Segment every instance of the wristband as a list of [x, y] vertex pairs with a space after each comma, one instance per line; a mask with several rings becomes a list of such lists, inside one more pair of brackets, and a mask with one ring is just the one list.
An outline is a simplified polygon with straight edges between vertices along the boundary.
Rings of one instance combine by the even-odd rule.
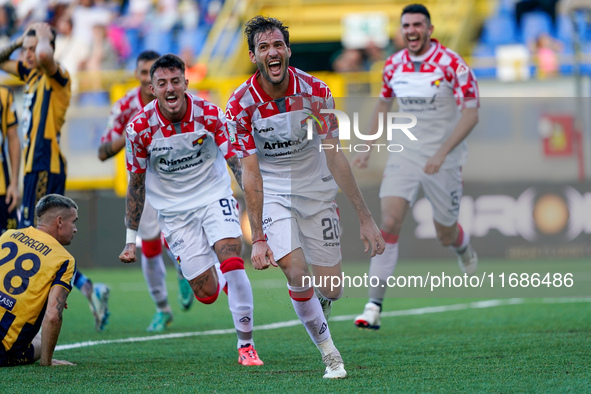
[[135, 245], [136, 244], [137, 234], [137, 230], [127, 229], [126, 230], [126, 244], [130, 244], [130, 243]]
[[256, 244], [258, 242], [267, 242], [266, 239], [259, 239], [257, 240], [253, 242], [252, 241], [252, 245]]

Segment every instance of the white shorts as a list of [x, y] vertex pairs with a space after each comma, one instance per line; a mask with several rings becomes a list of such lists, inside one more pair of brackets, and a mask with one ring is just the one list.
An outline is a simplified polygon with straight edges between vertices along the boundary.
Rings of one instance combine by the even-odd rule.
[[236, 238], [242, 236], [236, 200], [232, 196], [228, 197], [212, 203], [207, 206], [194, 211], [171, 216], [160, 216], [160, 226], [171, 251], [180, 265], [184, 276], [188, 280], [196, 278], [218, 262], [217, 256], [213, 249], [213, 245], [219, 240], [229, 238]]
[[158, 212], [151, 205], [146, 198], [144, 205], [144, 207], [138, 228], [138, 233], [139, 237], [143, 240], [147, 240], [160, 239], [161, 232], [160, 227], [158, 220]]
[[413, 205], [417, 197], [420, 185], [422, 186], [425, 196], [431, 204], [433, 209], [433, 217], [435, 221], [445, 226], [452, 226], [458, 219], [461, 198], [463, 193], [463, 184], [461, 174], [461, 167], [442, 169], [436, 173], [431, 175], [426, 174], [420, 166], [405, 159], [399, 158], [395, 161], [388, 161], [380, 189], [380, 198], [389, 197], [399, 197], [403, 198]]
[[340, 242], [340, 222], [337, 205], [334, 201], [324, 202], [293, 196], [265, 195], [265, 203], [263, 209], [263, 230], [268, 238], [268, 243], [274, 255], [275, 260], [279, 260], [299, 247], [303, 250], [307, 263], [317, 266], [332, 267], [342, 261]]

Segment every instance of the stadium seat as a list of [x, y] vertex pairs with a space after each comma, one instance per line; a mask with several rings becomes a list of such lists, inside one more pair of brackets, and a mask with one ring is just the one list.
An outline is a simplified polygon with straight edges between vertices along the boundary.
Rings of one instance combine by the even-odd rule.
[[485, 23], [482, 36], [482, 43], [491, 46], [510, 44], [515, 42], [515, 22], [509, 15], [501, 14], [501, 15], [490, 17]]
[[526, 13], [523, 17], [522, 23], [522, 27], [521, 42], [526, 45], [536, 40], [540, 34], [544, 33], [552, 35], [552, 26], [551, 19], [549, 15], [543, 12], [532, 12], [530, 13]]
[[493, 78], [496, 76], [495, 57], [494, 48], [488, 45], [480, 44], [473, 48], [471, 55], [472, 60], [471, 62], [471, 66], [477, 78]]

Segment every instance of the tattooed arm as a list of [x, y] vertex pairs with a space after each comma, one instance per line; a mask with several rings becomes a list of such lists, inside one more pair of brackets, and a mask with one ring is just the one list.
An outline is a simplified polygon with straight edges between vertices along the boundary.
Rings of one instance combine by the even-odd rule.
[[[145, 201], [145, 173], [136, 173], [130, 172], [130, 178], [127, 192], [126, 205], [126, 218], [125, 220], [126, 228], [130, 230], [137, 231], [143, 210]], [[131, 263], [136, 261], [136, 247], [135, 242], [128, 242], [119, 257], [122, 262], [127, 263]]]
[[13, 60], [9, 60], [12, 53], [16, 50], [22, 47], [23, 42], [24, 38], [24, 33], [23, 35], [0, 50], [0, 69], [11, 74], [18, 76], [17, 66], [17, 62]]
[[241, 189], [244, 189], [242, 175], [242, 165], [240, 159], [237, 158], [237, 156], [233, 156], [226, 161], [228, 165], [232, 171], [237, 182]]
[[65, 288], [59, 285], [55, 285], [50, 289], [45, 316], [42, 323], [41, 344], [40, 365], [44, 366], [59, 365], [73, 365], [69, 363], [52, 359], [53, 355], [59, 336], [62, 324], [62, 314], [66, 304], [66, 300], [69, 293]]

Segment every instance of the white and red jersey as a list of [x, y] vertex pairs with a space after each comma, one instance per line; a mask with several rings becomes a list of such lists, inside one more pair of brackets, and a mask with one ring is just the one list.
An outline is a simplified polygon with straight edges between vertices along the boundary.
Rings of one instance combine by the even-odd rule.
[[126, 152], [127, 169], [134, 173], [146, 173], [145, 187], [147, 200], [162, 215], [176, 214], [206, 206], [212, 202], [232, 195], [231, 180], [226, 167], [226, 160], [236, 154], [230, 142], [226, 120], [221, 109], [213, 104], [193, 95], [186, 94], [187, 104], [187, 111], [181, 122], [174, 124], [163, 117], [158, 107], [157, 100], [152, 101], [137, 114], [127, 126]]
[[[227, 103], [226, 114], [235, 149], [240, 157], [246, 157], [254, 154], [258, 156], [265, 194], [288, 195], [297, 195], [321, 201], [331, 201], [335, 196], [338, 188], [327, 166], [325, 154], [320, 151], [319, 146], [323, 139], [338, 138], [338, 124], [335, 115], [320, 114], [321, 109], [334, 109], [334, 101], [330, 90], [324, 82], [296, 68], [288, 67], [289, 84], [286, 97], [274, 100], [265, 93], [257, 81], [258, 71], [236, 90]], [[307, 139], [309, 118], [314, 128], [313, 139]]]
[[[461, 115], [461, 110], [465, 108], [477, 108], [479, 104], [478, 85], [473, 72], [459, 55], [443, 46], [437, 40], [431, 39], [431, 47], [427, 53], [418, 57], [411, 56], [405, 49], [389, 57], [384, 65], [381, 97], [386, 98], [396, 97], [399, 107], [398, 111], [413, 114], [417, 117], [417, 125], [410, 130], [419, 141], [411, 141], [402, 133], [392, 135], [395, 142], [404, 146], [403, 152], [390, 154], [390, 159], [395, 159], [395, 155], [402, 155], [407, 159], [423, 166], [447, 139], [453, 131]], [[441, 168], [457, 167], [464, 164], [467, 157], [467, 144], [464, 140], [448, 154]], [[407, 119], [398, 123], [408, 123]]]
[[101, 138], [101, 144], [108, 142], [111, 142], [122, 135], [128, 123], [147, 103], [143, 103], [141, 99], [140, 86], [132, 89], [123, 97], [116, 102], [111, 109], [106, 129]]

